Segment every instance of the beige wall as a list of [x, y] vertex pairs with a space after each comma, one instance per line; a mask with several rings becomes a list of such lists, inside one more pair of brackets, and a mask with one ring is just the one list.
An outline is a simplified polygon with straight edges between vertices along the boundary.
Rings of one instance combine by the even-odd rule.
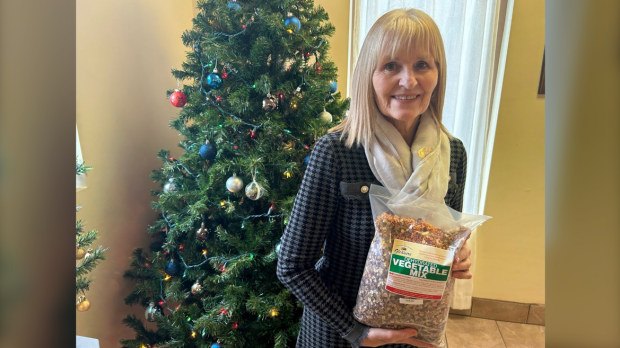
[[176, 81], [170, 74], [171, 66], [180, 67], [186, 53], [180, 39], [181, 33], [191, 26], [192, 10], [191, 1], [106, 0], [106, 1], [77, 1], [77, 122], [84, 160], [95, 169], [87, 174], [88, 188], [76, 194], [76, 203], [84, 207], [76, 216], [85, 220], [87, 229], [98, 228], [100, 238], [97, 242], [108, 248], [107, 257], [92, 273], [94, 281], [86, 297], [93, 303], [89, 311], [82, 313], [76, 312], [76, 335], [98, 338], [102, 348], [120, 347], [119, 339], [135, 337], [134, 331], [122, 325], [121, 321], [128, 313], [143, 316], [143, 307], [127, 307], [122, 300], [133, 288], [133, 284], [121, 276], [128, 269], [132, 251], [137, 247], [148, 247], [151, 238], [146, 231], [147, 226], [155, 220], [157, 214], [149, 207], [150, 190], [157, 187], [149, 178], [150, 172], [162, 165], [156, 155], [161, 148], [171, 149], [174, 157], [180, 155], [182, 150], [175, 145], [181, 138], [166, 125], [178, 112], [166, 98], [166, 89], [176, 87]]
[[545, 237], [544, 233], [545, 213], [544, 205], [545, 145], [545, 99], [537, 96], [537, 91], [544, 48], [544, 2], [536, 0], [521, 0], [515, 2], [499, 113], [485, 209], [485, 214], [494, 217], [478, 229], [478, 248], [474, 297], [529, 303], [545, 303]]

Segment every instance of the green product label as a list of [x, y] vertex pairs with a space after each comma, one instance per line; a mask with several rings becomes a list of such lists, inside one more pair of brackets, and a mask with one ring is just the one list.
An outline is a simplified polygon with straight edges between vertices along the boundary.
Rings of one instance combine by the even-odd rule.
[[404, 256], [392, 253], [392, 256], [389, 271], [400, 274], [417, 278], [441, 281], [447, 281], [450, 271], [451, 266], [447, 266]]

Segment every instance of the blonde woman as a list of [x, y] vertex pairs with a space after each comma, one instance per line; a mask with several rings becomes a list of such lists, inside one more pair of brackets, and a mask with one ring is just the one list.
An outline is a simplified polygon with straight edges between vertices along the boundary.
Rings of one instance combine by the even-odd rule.
[[[391, 330], [368, 327], [356, 321], [352, 315], [368, 251], [375, 233], [368, 193], [371, 184], [381, 185], [395, 192], [412, 194], [436, 201], [442, 201], [455, 210], [462, 211], [466, 166], [466, 153], [461, 141], [451, 136], [442, 124], [442, 112], [446, 83], [446, 62], [443, 43], [438, 27], [428, 15], [416, 9], [397, 9], [382, 15], [371, 28], [363, 44], [353, 76], [350, 115], [316, 143], [282, 240], [278, 263], [278, 277], [305, 306], [296, 347], [334, 348], [339, 347], [433, 347], [415, 339], [416, 329]], [[471, 250], [465, 245], [455, 259], [453, 273], [454, 278], [471, 279], [469, 255]], [[324, 255], [314, 264], [322, 247]]]

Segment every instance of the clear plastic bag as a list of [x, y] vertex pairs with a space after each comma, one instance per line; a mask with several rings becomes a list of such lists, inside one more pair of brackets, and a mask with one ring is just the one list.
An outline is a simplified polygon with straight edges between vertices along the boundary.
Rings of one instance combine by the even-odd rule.
[[375, 235], [368, 254], [353, 314], [358, 321], [371, 327], [390, 329], [415, 328], [418, 332], [416, 339], [441, 347], [445, 347], [444, 335], [447, 322], [454, 279], [451, 274], [452, 261], [474, 228], [491, 217], [459, 213], [442, 203], [431, 201], [411, 195], [400, 195], [393, 197], [387, 189], [376, 185], [372, 185], [369, 194], [375, 225]]

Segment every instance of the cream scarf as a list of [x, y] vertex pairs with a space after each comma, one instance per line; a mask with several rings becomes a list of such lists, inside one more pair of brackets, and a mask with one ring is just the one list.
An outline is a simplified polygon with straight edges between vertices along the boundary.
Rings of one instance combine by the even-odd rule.
[[391, 192], [393, 198], [402, 195], [412, 195], [443, 203], [448, 189], [450, 157], [450, 143], [448, 137], [433, 120], [429, 109], [422, 114], [411, 148], [409, 147], [397, 129], [380, 114], [376, 114], [376, 128], [375, 133], [365, 148], [366, 156], [371, 169], [376, 178]]

